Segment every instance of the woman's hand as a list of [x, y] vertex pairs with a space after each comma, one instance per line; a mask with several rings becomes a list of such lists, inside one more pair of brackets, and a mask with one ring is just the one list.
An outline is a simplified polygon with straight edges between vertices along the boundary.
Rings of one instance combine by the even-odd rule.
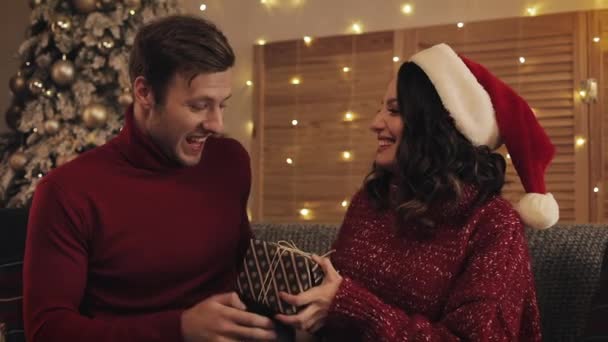
[[342, 277], [338, 273], [333, 266], [329, 258], [324, 258], [314, 255], [313, 260], [319, 264], [324, 273], [324, 279], [322, 284], [297, 295], [293, 295], [283, 292], [280, 293], [281, 298], [288, 303], [299, 307], [306, 306], [302, 311], [295, 315], [284, 315], [280, 314], [274, 317], [282, 323], [295, 327], [297, 329], [313, 333], [320, 329], [324, 325], [330, 306], [334, 299], [342, 281]]

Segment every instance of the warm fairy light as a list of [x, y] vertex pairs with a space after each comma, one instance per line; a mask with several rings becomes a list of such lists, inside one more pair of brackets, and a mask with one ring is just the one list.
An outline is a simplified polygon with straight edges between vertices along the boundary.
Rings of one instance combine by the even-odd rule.
[[519, 57], [519, 62], [522, 64], [524, 64], [526, 61], [525, 57], [521, 56], [523, 57]]
[[344, 121], [353, 121], [354, 119], [354, 115], [353, 113], [349, 111], [344, 114]]
[[343, 151], [342, 154], [342, 159], [345, 160], [351, 160], [352, 158], [352, 153], [349, 151]]
[[413, 11], [413, 6], [410, 4], [404, 4], [401, 9], [404, 14], [411, 14]]
[[526, 11], [529, 16], [536, 16], [537, 12], [537, 8], [535, 7], [528, 7], [526, 10]]
[[129, 11], [130, 15], [133, 15], [131, 16], [135, 15], [136, 11], [135, 13], [135, 9], [134, 11], [133, 9]]
[[310, 216], [310, 210], [306, 208], [301, 208], [299, 212], [301, 216], [306, 217]]
[[303, 39], [306, 45], [310, 45], [311, 44], [313, 39], [311, 38], [313, 37], [308, 36], [304, 36]]
[[199, 8], [201, 12], [202, 11], [205, 11], [207, 9], [207, 5], [205, 4], [201, 4]]
[[508, 159], [512, 159], [511, 158], [510, 154], [506, 154], [506, 158]]
[[594, 36], [593, 41], [596, 43], [600, 42], [600, 37], [595, 37]]
[[257, 42], [257, 44], [262, 46], [266, 44], [266, 40], [262, 39], [258, 39]]
[[341, 202], [341, 206], [343, 207], [347, 207], [348, 206], [348, 202], [349, 201], [345, 200]]
[[463, 22], [459, 22], [458, 24], [457, 22], [457, 27], [459, 28], [463, 28], [464, 27], [464, 23]]
[[595, 186], [597, 187], [594, 187], [593, 191], [595, 192], [593, 193], [598, 193], [599, 191], [599, 187]]
[[298, 124], [298, 120], [295, 119], [291, 121], [292, 126], [297, 126]]
[[247, 80], [246, 83], [246, 85], [250, 87], [253, 86], [253, 82], [251, 80]]
[[352, 70], [348, 67], [343, 67], [342, 71], [345, 73], [351, 72], [349, 71]]
[[394, 61], [392, 62], [396, 62], [395, 63], [400, 61], [400, 58], [398, 56], [394, 56], [392, 60]]
[[293, 85], [299, 85], [301, 82], [301, 80], [297, 77], [293, 77], [290, 82]]
[[579, 94], [581, 98], [585, 98], [587, 96], [587, 92], [585, 90], [581, 90], [580, 89]]
[[363, 29], [362, 30], [362, 25], [359, 23], [356, 23], [352, 24], [351, 28], [354, 33], [358, 34], [362, 33]]
[[287, 158], [286, 161], [287, 164], [292, 165], [293, 164], [293, 160], [291, 158]]
[[576, 145], [579, 147], [581, 147], [585, 145], [586, 141], [586, 139], [582, 137], [580, 137], [576, 139]]

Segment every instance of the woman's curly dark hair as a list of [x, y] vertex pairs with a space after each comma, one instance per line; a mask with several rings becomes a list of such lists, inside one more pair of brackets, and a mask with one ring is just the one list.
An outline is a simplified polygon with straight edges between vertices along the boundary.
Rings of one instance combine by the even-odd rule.
[[[501, 154], [493, 153], [488, 146], [475, 146], [457, 130], [454, 120], [444, 106], [434, 86], [423, 70], [414, 63], [406, 62], [400, 68], [397, 81], [397, 98], [400, 114], [404, 124], [403, 133], [396, 157], [396, 167], [392, 171], [374, 165], [372, 170], [365, 180], [364, 188], [374, 204], [380, 209], [396, 208], [399, 225], [411, 220], [430, 226], [434, 225], [431, 208], [447, 201], [457, 201], [462, 194], [462, 185], [469, 184], [477, 187], [478, 193], [473, 205], [485, 202], [489, 197], [500, 193], [504, 184], [506, 164]], [[391, 182], [395, 182], [397, 189], [391, 194]]]

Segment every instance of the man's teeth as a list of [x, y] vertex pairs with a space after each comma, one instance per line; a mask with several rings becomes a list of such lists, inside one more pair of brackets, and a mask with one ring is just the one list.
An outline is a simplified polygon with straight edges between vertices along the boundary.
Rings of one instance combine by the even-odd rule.
[[186, 139], [190, 143], [202, 144], [206, 139], [206, 137], [190, 137]]

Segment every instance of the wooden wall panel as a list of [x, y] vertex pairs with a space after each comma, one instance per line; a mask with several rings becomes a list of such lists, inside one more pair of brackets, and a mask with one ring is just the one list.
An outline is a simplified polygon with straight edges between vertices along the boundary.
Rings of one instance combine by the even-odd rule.
[[[588, 13], [564, 13], [552, 15], [468, 23], [460, 30], [455, 24], [413, 29], [315, 39], [309, 47], [302, 40], [273, 43], [256, 47], [255, 75], [256, 93], [254, 121], [255, 129], [253, 147], [255, 183], [253, 197], [254, 221], [291, 222], [302, 220], [321, 222], [341, 222], [345, 211], [340, 202], [350, 198], [359, 187], [370, 168], [375, 148], [375, 140], [368, 127], [389, 81], [400, 64], [392, 61], [393, 55], [405, 60], [415, 52], [440, 42], [447, 42], [459, 52], [483, 64], [512, 87], [529, 102], [557, 148], [557, 154], [545, 177], [549, 189], [559, 201], [562, 222], [585, 222], [590, 219], [589, 208], [593, 201], [590, 183], [590, 154], [595, 152], [586, 144], [581, 147], [575, 145], [576, 137], [593, 135], [594, 121], [589, 119], [589, 108], [582, 104], [577, 95], [578, 85], [587, 75], [588, 33], [591, 21], [607, 23], [599, 18], [591, 20]], [[509, 164], [504, 196], [515, 203], [523, 194], [523, 189], [515, 171], [507, 158]], [[345, 123], [342, 118], [348, 110], [355, 114], [355, 121]], [[347, 162], [341, 156], [342, 151], [351, 151], [353, 158]], [[303, 207], [311, 211], [307, 218], [298, 213]], [[295, 76], [301, 81], [297, 86], [290, 83]], [[602, 165], [602, 172], [608, 173], [608, 163]], [[603, 115], [604, 125], [608, 125], [608, 115]], [[342, 67], [350, 67], [350, 72], [344, 73]], [[291, 125], [291, 120], [298, 120], [298, 126]], [[518, 59], [523, 56], [527, 60], [522, 64]], [[603, 211], [608, 213], [608, 200]], [[604, 86], [601, 95], [608, 95]], [[608, 140], [601, 135], [605, 146]], [[500, 153], [508, 155], [504, 147]], [[285, 163], [291, 157], [293, 164]]]
[[[299, 220], [330, 222], [341, 222], [345, 209], [341, 202], [349, 199], [360, 186], [370, 168], [375, 148], [375, 140], [368, 127], [389, 81], [393, 72], [393, 32], [379, 32], [361, 35], [332, 37], [316, 39], [308, 46], [302, 41], [272, 43], [263, 47], [264, 73], [257, 76], [263, 78], [264, 90], [259, 99], [265, 106], [258, 108], [258, 116], [263, 117], [263, 126], [256, 129], [256, 140], [262, 135], [264, 143], [258, 147], [261, 160], [262, 186], [261, 207], [254, 219], [269, 222], [291, 222]], [[343, 121], [345, 113], [351, 111], [356, 117], [350, 122]], [[343, 160], [342, 151], [349, 151], [352, 156], [350, 160]], [[303, 207], [311, 211], [307, 217], [299, 214]], [[301, 84], [295, 85], [290, 82], [296, 76]], [[297, 126], [292, 126], [292, 120], [298, 120]], [[286, 161], [288, 157], [294, 162], [290, 165]], [[348, 73], [343, 71], [344, 66], [350, 68]]]

